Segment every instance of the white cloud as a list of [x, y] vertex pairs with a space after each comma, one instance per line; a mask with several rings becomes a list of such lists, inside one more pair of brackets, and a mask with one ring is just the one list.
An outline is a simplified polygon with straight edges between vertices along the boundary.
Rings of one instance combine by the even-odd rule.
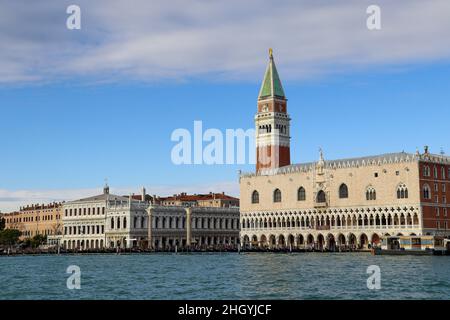
[[450, 1], [444, 0], [376, 1], [382, 11], [382, 31], [369, 31], [366, 27], [366, 9], [373, 1], [351, 0], [337, 2], [288, 0], [282, 1], [233, 0], [225, 1], [177, 0], [136, 0], [131, 7], [128, 1], [76, 1], [82, 11], [82, 31], [70, 31], [65, 28], [66, 7], [73, 2], [47, 0], [38, 2], [20, 1], [3, 2], [0, 6], [0, 83], [14, 83], [44, 81], [59, 81], [65, 79], [86, 79], [98, 81], [139, 81], [184, 80], [192, 78], [259, 80], [266, 61], [268, 47], [274, 47], [283, 78], [296, 79], [356, 68], [391, 65], [407, 65], [411, 63], [436, 61], [450, 58], [450, 47], [446, 40], [450, 31]]
[[[49, 190], [10, 190], [0, 189], [0, 211], [5, 213], [19, 210], [21, 206], [46, 203], [69, 201], [101, 194], [102, 188], [87, 188], [85, 189], [71, 189]], [[146, 186], [147, 194], [162, 196], [168, 196], [184, 192], [192, 194], [196, 193], [223, 192], [235, 196], [239, 196], [239, 186], [237, 182], [217, 182], [213, 183], [192, 185], [168, 185]], [[140, 194], [142, 188], [122, 187], [115, 188], [112, 187], [110, 193], [119, 195]]]

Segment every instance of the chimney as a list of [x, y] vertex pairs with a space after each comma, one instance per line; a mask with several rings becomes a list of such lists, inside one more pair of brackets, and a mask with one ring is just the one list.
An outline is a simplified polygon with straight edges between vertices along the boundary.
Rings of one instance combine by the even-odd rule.
[[141, 198], [142, 196], [141, 200], [144, 201], [145, 201], [146, 194], [146, 190], [145, 187], [142, 187], [142, 191]]
[[429, 154], [429, 146], [425, 146], [424, 148], [425, 152], [425, 154]]

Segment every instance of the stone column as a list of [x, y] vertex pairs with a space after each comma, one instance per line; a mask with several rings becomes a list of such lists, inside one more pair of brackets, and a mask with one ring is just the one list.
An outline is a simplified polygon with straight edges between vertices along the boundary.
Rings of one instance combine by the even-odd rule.
[[148, 221], [147, 226], [148, 230], [147, 231], [148, 245], [148, 249], [153, 249], [152, 232], [152, 219], [154, 211], [154, 208], [151, 206], [146, 209], [148, 216]]
[[[419, 222], [419, 229], [422, 230], [423, 230], [423, 213], [422, 206], [419, 206], [418, 218]], [[413, 216], [413, 222], [414, 220], [414, 214]]]
[[191, 222], [192, 212], [192, 208], [189, 207], [185, 209], [186, 213], [186, 243], [187, 247], [189, 247], [191, 246], [192, 238], [192, 231]]

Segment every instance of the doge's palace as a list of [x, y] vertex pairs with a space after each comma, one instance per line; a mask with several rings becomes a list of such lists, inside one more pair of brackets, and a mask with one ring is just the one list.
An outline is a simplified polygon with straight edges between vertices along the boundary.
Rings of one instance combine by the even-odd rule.
[[384, 236], [415, 236], [430, 235], [449, 236], [449, 205], [446, 200], [450, 198], [450, 157], [430, 153], [427, 146], [423, 152], [410, 153], [400, 152], [351, 159], [327, 160], [321, 149], [316, 163], [290, 164], [290, 118], [287, 112], [287, 101], [271, 52], [269, 62], [258, 99], [258, 110], [255, 118], [257, 158], [256, 172], [240, 174], [241, 208], [241, 242], [245, 247], [292, 248], [309, 248], [333, 250], [348, 249], [366, 249], [378, 245]]

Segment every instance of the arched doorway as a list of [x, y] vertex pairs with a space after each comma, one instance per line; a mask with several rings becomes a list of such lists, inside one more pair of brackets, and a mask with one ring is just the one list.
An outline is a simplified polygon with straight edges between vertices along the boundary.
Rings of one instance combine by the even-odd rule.
[[253, 235], [252, 238], [252, 244], [251, 242], [252, 247], [258, 247], [258, 240], [256, 235]]
[[244, 248], [248, 248], [250, 245], [250, 240], [249, 236], [245, 235], [243, 240], [243, 244]]
[[307, 237], [307, 243], [308, 249], [313, 249], [314, 247], [314, 236], [310, 234]]
[[361, 234], [360, 239], [360, 244], [362, 249], [367, 249], [369, 244], [368, 238], [366, 234], [362, 233], [364, 234]]
[[298, 238], [298, 244], [299, 246], [303, 246], [304, 244], [304, 239], [303, 235], [299, 235]]
[[276, 245], [276, 237], [274, 235], [270, 235], [269, 240], [269, 246], [270, 248], [274, 248]]
[[373, 247], [378, 247], [380, 244], [381, 240], [379, 235], [375, 233], [375, 234], [372, 235], [372, 237], [371, 242]]
[[335, 238], [333, 234], [328, 234], [327, 239], [327, 250], [333, 252], [337, 251], [336, 250], [336, 243]]
[[260, 239], [260, 246], [264, 248], [267, 247], [267, 237], [264, 235], [262, 235]]
[[338, 240], [338, 246], [340, 246], [341, 247], [346, 245], [346, 240], [344, 235], [343, 234], [339, 234], [338, 237], [337, 242]]
[[357, 243], [357, 239], [355, 235], [351, 233], [350, 235], [349, 233], [348, 240], [348, 244], [351, 249], [356, 249]]
[[292, 249], [295, 248], [295, 237], [293, 235], [289, 235], [288, 238], [288, 244]]
[[278, 247], [280, 248], [284, 248], [286, 245], [286, 240], [284, 236], [285, 235], [279, 235], [278, 240]]
[[321, 234], [319, 234], [317, 238], [317, 250], [323, 250], [325, 245], [325, 240], [323, 235]]

